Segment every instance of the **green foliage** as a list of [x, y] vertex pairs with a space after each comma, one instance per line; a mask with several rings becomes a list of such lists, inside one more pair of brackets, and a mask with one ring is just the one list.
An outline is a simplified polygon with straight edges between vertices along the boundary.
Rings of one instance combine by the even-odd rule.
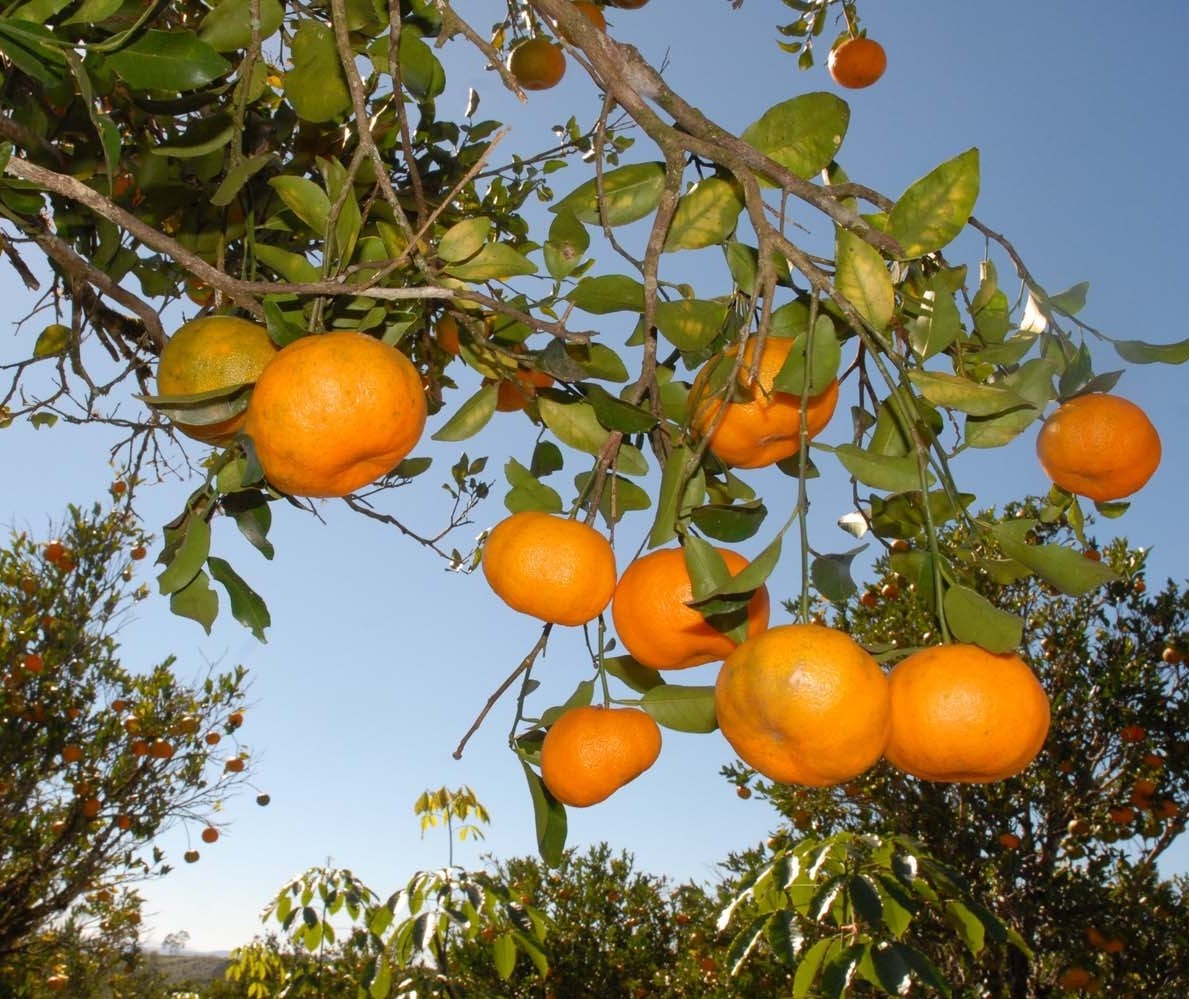
[[[132, 603], [147, 596], [147, 587], [131, 588], [134, 561], [144, 555], [146, 539], [128, 510], [72, 507], [53, 538], [39, 543], [25, 531], [13, 535], [0, 553], [0, 969], [0, 990], [67, 957], [73, 933], [96, 932], [96, 965], [121, 948], [133, 956], [140, 917], [138, 897], [123, 887], [136, 880], [166, 874], [171, 865], [152, 840], [177, 822], [208, 824], [211, 810], [245, 780], [248, 772], [230, 773], [205, 737], [210, 731], [234, 739], [244, 698], [245, 670], [210, 674], [191, 686], [177, 679], [172, 659], [139, 674], [121, 667], [115, 627]], [[70, 974], [82, 981], [82, 965]]]

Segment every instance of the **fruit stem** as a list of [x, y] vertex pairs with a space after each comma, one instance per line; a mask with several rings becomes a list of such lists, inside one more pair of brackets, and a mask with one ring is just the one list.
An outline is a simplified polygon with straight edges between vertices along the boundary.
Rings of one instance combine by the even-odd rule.
[[600, 613], [597, 627], [598, 641], [596, 663], [596, 669], [599, 677], [603, 695], [603, 707], [610, 707], [611, 701], [611, 696], [604, 663], [605, 651], [606, 626], [604, 616]]
[[814, 337], [818, 311], [819, 297], [816, 291], [811, 300], [806, 341], [804, 377], [800, 395], [798, 467], [798, 489], [797, 514], [799, 523], [801, 568], [800, 621], [808, 624], [810, 608], [810, 566], [809, 559], [810, 549], [807, 518], [809, 505], [807, 482], [808, 478], [809, 449], [808, 412], [812, 371]]

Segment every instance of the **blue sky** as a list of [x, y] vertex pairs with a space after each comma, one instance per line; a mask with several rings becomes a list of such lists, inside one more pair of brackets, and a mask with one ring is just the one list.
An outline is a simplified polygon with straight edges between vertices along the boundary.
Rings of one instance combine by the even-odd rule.
[[[260, 810], [247, 794], [226, 804], [231, 827], [200, 861], [144, 888], [152, 937], [186, 929], [194, 950], [230, 948], [262, 930], [256, 914], [293, 873], [326, 861], [352, 869], [384, 895], [417, 869], [446, 862], [442, 832], [420, 839], [411, 804], [423, 788], [469, 784], [490, 809], [494, 823], [484, 844], [455, 851], [461, 863], [477, 863], [481, 850], [507, 856], [535, 850], [531, 807], [519, 765], [504, 745], [513, 705], [498, 706], [459, 762], [450, 753], [486, 699], [538, 637], [535, 623], [508, 610], [490, 594], [481, 575], [456, 575], [425, 550], [331, 502], [319, 509], [324, 522], [278, 504], [273, 531], [277, 559], [268, 564], [222, 523], [214, 544], [269, 601], [274, 621], [265, 646], [225, 616], [209, 638], [155, 598], [141, 604], [121, 635], [128, 664], [146, 668], [175, 652], [183, 675], [243, 662], [253, 672], [252, 705], [242, 735], [256, 757], [257, 781], [274, 803]], [[840, 159], [852, 177], [894, 196], [936, 164], [974, 145], [981, 149], [982, 191], [975, 213], [991, 227], [1010, 236], [1042, 284], [1054, 291], [1089, 279], [1088, 321], [1119, 337], [1164, 342], [1186, 337], [1181, 307], [1186, 211], [1178, 189], [1186, 152], [1183, 96], [1189, 89], [1183, 47], [1189, 16], [1179, 4], [1149, 5], [1121, 26], [1116, 3], [865, 2], [866, 24], [890, 53], [887, 76], [871, 90], [843, 93], [853, 112]], [[661, 759], [647, 775], [595, 808], [569, 811], [571, 844], [606, 840], [634, 851], [642, 868], [680, 878], [713, 878], [715, 861], [765, 835], [774, 817], [762, 802], [741, 802], [716, 773], [733, 756], [720, 736], [665, 733]], [[669, 83], [720, 123], [739, 131], [777, 102], [807, 90], [834, 89], [822, 66], [804, 74], [775, 46], [773, 25], [793, 16], [771, 0], [750, 0], [736, 13], [725, 0], [654, 0], [642, 10], [613, 13], [611, 31], [666, 68]], [[33, 431], [20, 424], [0, 434], [3, 524], [44, 532], [66, 504], [99, 498], [113, 475], [108, 452], [118, 437], [100, 426]], [[1164, 438], [1164, 464], [1114, 529], [1152, 550], [1149, 579], [1183, 578], [1188, 544], [1178, 524], [1185, 481], [1183, 432], [1189, 412], [1182, 369], [1151, 366], [1128, 370], [1117, 391], [1145, 405]], [[447, 60], [451, 81], [443, 112], [461, 111], [468, 85], [482, 92], [481, 116], [503, 118], [513, 127], [500, 152], [537, 150], [552, 142], [551, 127], [572, 115], [593, 122], [599, 95], [574, 65], [562, 85], [518, 105], [474, 59]], [[436, 459], [430, 474], [386, 502], [409, 526], [430, 532], [446, 517], [440, 483], [458, 454], [486, 455], [497, 489], [456, 543], [460, 546], [505, 514], [499, 499], [503, 464], [512, 455], [527, 464], [533, 434], [525, 418], [511, 414], [465, 445], [424, 444], [417, 452]], [[963, 455], [955, 474], [988, 504], [1048, 488], [1034, 459], [1032, 431], [1001, 454]], [[590, 670], [579, 631], [556, 635], [537, 671], [539, 707], [562, 700]], [[832, 525], [846, 509], [848, 490], [835, 471], [813, 487], [812, 541], [821, 551], [842, 551], [853, 542]], [[172, 478], [143, 491], [141, 511], [153, 530], [173, 516], [194, 484]], [[710, 295], [727, 290], [713, 250], [682, 256], [681, 266], [706, 275]], [[793, 544], [770, 586], [776, 603], [799, 588]], [[796, 497], [790, 479], [752, 475], [774, 509]], [[648, 530], [643, 516], [620, 529], [621, 565]], [[15, 322], [23, 294], [5, 267], [0, 279]], [[587, 178], [577, 165], [555, 176], [558, 195]], [[0, 337], [0, 360], [23, 356], [28, 342]], [[180, 829], [162, 843], [178, 860], [188, 841]], [[600, 327], [614, 346], [631, 332], [608, 321]], [[1110, 352], [1093, 347], [1099, 371], [1120, 367]], [[689, 672], [689, 682], [712, 683], [713, 666]], [[1170, 868], [1189, 869], [1189, 851], [1170, 857]], [[967, 240], [963, 259], [975, 262], [981, 247]], [[484, 30], [493, 15], [480, 10], [472, 22]], [[654, 157], [642, 142], [628, 159]], [[152, 584], [151, 558], [138, 571]]]

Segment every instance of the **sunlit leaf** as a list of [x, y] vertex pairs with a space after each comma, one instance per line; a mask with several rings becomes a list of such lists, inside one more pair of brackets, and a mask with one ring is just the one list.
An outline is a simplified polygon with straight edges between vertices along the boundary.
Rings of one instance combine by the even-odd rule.
[[736, 185], [720, 177], [708, 177], [698, 182], [680, 199], [663, 246], [665, 252], [702, 248], [723, 242], [734, 231], [738, 217], [743, 208], [743, 199]]
[[979, 192], [979, 155], [977, 149], [970, 149], [936, 168], [924, 177], [913, 183], [894, 205], [888, 217], [888, 233], [901, 245], [903, 259], [911, 259], [943, 248], [959, 234], [969, 219]]
[[307, 178], [287, 175], [270, 178], [269, 182], [286, 206], [318, 236], [326, 236], [332, 206], [328, 195], [318, 184]]
[[665, 184], [665, 165], [659, 161], [628, 165], [605, 172], [602, 178], [602, 198], [600, 199], [599, 178], [592, 178], [550, 208], [555, 212], [569, 211], [585, 224], [618, 226], [634, 222], [651, 214], [658, 206]]
[[451, 264], [446, 270], [449, 275], [461, 280], [475, 283], [492, 280], [501, 280], [517, 276], [529, 275], [537, 273], [537, 266], [518, 251], [505, 243], [487, 243], [472, 257], [464, 263]]
[[201, 517], [192, 515], [186, 516], [185, 530], [180, 542], [168, 564], [158, 577], [159, 592], [164, 595], [177, 592], [191, 582], [202, 569], [209, 554], [211, 535], [209, 523]]
[[455, 263], [464, 261], [473, 256], [483, 247], [492, 228], [492, 221], [486, 217], [476, 217], [462, 220], [451, 227], [444, 233], [438, 243], [437, 250], [438, 256], [447, 263]]
[[1005, 555], [1027, 566], [1043, 579], [1065, 594], [1080, 596], [1118, 578], [1114, 570], [1104, 563], [1088, 559], [1079, 551], [1057, 544], [1028, 544], [1026, 536], [1035, 524], [1025, 519], [986, 525], [996, 538]]
[[197, 89], [230, 72], [232, 67], [213, 47], [189, 30], [164, 30], [150, 29], [138, 38], [134, 43], [107, 57], [106, 63], [114, 69], [130, 87], [140, 90], [179, 92]]
[[[198, 36], [218, 51], [224, 53], [247, 48], [252, 39], [251, 15], [253, 7], [253, 0], [221, 0], [203, 18], [199, 26]], [[280, 27], [283, 17], [283, 10], [279, 0], [260, 0], [259, 11], [259, 37], [262, 42], [271, 37]]]
[[1138, 364], [1157, 363], [1180, 364], [1189, 359], [1189, 338], [1170, 344], [1154, 344], [1139, 340], [1121, 341], [1114, 341], [1114, 346], [1120, 357], [1129, 362]]
[[605, 314], [620, 311], [641, 312], [644, 308], [644, 289], [642, 284], [634, 279], [621, 275], [605, 275], [593, 278], [582, 278], [566, 298], [581, 310], [595, 314]]
[[191, 619], [199, 623], [208, 634], [218, 613], [218, 596], [210, 586], [209, 578], [204, 571], [200, 571], [181, 588], [170, 593], [170, 611], [179, 616]]
[[46, 326], [38, 336], [34, 346], [33, 357], [37, 359], [59, 355], [65, 352], [69, 345], [72, 337], [71, 328], [62, 324], [55, 323]]
[[931, 371], [913, 370], [908, 373], [909, 379], [925, 398], [935, 405], [976, 416], [990, 416], [1021, 407], [1032, 410], [1032, 404], [1006, 386], [979, 384], [961, 376]]
[[912, 455], [897, 457], [875, 454], [850, 444], [843, 444], [834, 449], [835, 454], [848, 472], [863, 484], [882, 490], [897, 492], [918, 488], [922, 485], [916, 457]]
[[962, 585], [953, 585], [946, 590], [943, 604], [946, 620], [951, 632], [959, 641], [976, 644], [993, 653], [1011, 652], [1019, 649], [1023, 636], [1023, 622], [1020, 617], [997, 607], [976, 591]]
[[330, 122], [351, 108], [351, 97], [339, 58], [333, 32], [328, 24], [305, 18], [299, 23], [291, 44], [292, 68], [284, 76], [284, 94], [300, 118], [311, 123]]
[[765, 113], [742, 133], [741, 138], [797, 176], [808, 179], [827, 166], [835, 157], [848, 130], [850, 109], [844, 100], [831, 93], [820, 92], [802, 95], [776, 105]]
[[836, 231], [836, 251], [837, 267], [835, 281], [837, 288], [873, 328], [881, 331], [887, 327], [895, 311], [895, 293], [893, 283], [885, 261], [878, 251], [853, 232], [839, 227]]
[[1056, 371], [1056, 364], [1048, 358], [1034, 358], [1006, 377], [1000, 384], [1031, 405], [986, 418], [968, 417], [965, 424], [965, 440], [969, 446], [977, 448], [997, 447], [1008, 443], [1039, 418], [1043, 408], [1054, 396], [1052, 381]]
[[238, 574], [226, 560], [212, 556], [206, 561], [211, 576], [223, 586], [229, 597], [233, 617], [250, 631], [260, 642], [266, 642], [265, 629], [271, 625], [270, 614], [263, 600]]
[[442, 441], [459, 441], [467, 439], [477, 433], [488, 423], [495, 412], [498, 395], [498, 385], [493, 383], [482, 387], [456, 410], [447, 423], [432, 435], [430, 439]]
[[668, 683], [650, 688], [643, 694], [640, 706], [661, 726], [682, 732], [703, 733], [714, 731], [717, 727], [714, 686], [683, 686]]
[[728, 307], [726, 302], [709, 300], [679, 299], [672, 301], [658, 303], [654, 315], [655, 324], [660, 333], [679, 350], [693, 352], [703, 349], [722, 333], [727, 321]]

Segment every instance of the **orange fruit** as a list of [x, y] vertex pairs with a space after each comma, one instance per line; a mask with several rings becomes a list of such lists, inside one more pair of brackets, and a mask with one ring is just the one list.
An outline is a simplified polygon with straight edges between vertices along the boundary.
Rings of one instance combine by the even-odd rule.
[[508, 56], [507, 67], [520, 86], [526, 90], [544, 90], [555, 86], [565, 74], [566, 62], [561, 47], [546, 37], [533, 37], [522, 41], [512, 48]]
[[81, 747], [75, 744], [68, 744], [63, 747], [61, 754], [64, 763], [71, 764], [81, 761], [83, 757], [83, 751]]
[[924, 780], [982, 783], [1002, 780], [1024, 770], [1040, 751], [1048, 732], [1050, 713], [1048, 697], [1030, 668], [1015, 654], [992, 654], [975, 645], [955, 644], [926, 648], [902, 660], [890, 673], [891, 705], [891, 729], [885, 756], [898, 769]]
[[[686, 604], [692, 599], [692, 586], [682, 549], [675, 548], [655, 551], [636, 559], [626, 568], [615, 589], [612, 610], [616, 633], [628, 652], [640, 663], [654, 669], [682, 669], [723, 659], [736, 648], [737, 643], [706, 620], [700, 611]], [[766, 586], [755, 592], [748, 605], [748, 636], [758, 634], [768, 627], [770, 604]], [[719, 548], [719, 552], [733, 576], [737, 576], [749, 562], [736, 552]]]
[[226, 760], [224, 767], [225, 772], [236, 773], [244, 772], [245, 766], [245, 761], [240, 757], [231, 757]]
[[1021, 844], [1021, 840], [1019, 836], [1013, 833], [1006, 832], [999, 835], [997, 838], [998, 843], [1006, 849], [1010, 850], [1014, 850], [1019, 848]]
[[607, 0], [607, 5], [622, 9], [638, 9], [644, 6], [649, 0]]
[[[186, 323], [168, 340], [160, 356], [157, 373], [158, 393], [163, 396], [181, 396], [232, 388], [238, 385], [255, 382], [266, 366], [277, 355], [277, 349], [262, 325], [232, 316], [209, 316]], [[208, 426], [176, 423], [177, 430], [194, 439], [220, 446], [229, 443], [244, 423], [243, 412]]]
[[1132, 744], [1141, 742], [1145, 740], [1147, 736], [1147, 731], [1143, 726], [1134, 723], [1123, 726], [1120, 730], [1120, 738], [1122, 742]]
[[1122, 499], [1138, 491], [1150, 478], [1160, 463], [1162, 450], [1159, 435], [1143, 410], [1126, 399], [1105, 393], [1090, 393], [1068, 400], [1046, 419], [1035, 442], [1039, 461], [1046, 475], [1062, 489], [1101, 502]]
[[44, 668], [44, 661], [42, 656], [36, 653], [30, 653], [23, 657], [22, 662], [24, 669], [31, 673], [40, 673]]
[[1087, 969], [1077, 966], [1073, 966], [1064, 971], [1059, 978], [1059, 984], [1062, 989], [1069, 990], [1084, 988], [1094, 982], [1094, 978]]
[[861, 89], [874, 84], [884, 73], [887, 63], [886, 51], [879, 43], [866, 37], [852, 37], [834, 47], [828, 56], [828, 72], [837, 84], [850, 89]]
[[[738, 375], [735, 398], [727, 401], [725, 414], [710, 436], [709, 450], [724, 463], [741, 468], [757, 468], [773, 464], [796, 454], [800, 448], [801, 422], [801, 398], [795, 395], [773, 390], [773, 384], [794, 346], [794, 339], [769, 336], [761, 355], [754, 385], [750, 370], [755, 351], [755, 340], [749, 340], [744, 350], [744, 363]], [[693, 407], [690, 423], [697, 434], [705, 437], [723, 404], [721, 397], [707, 395], [707, 379], [719, 361], [712, 360], [701, 369], [692, 386], [690, 398]], [[806, 416], [808, 434], [811, 439], [823, 430], [834, 413], [838, 399], [838, 385], [834, 380], [823, 392], [810, 398]], [[739, 352], [737, 346], [725, 350], [722, 357], [733, 358]]]
[[495, 526], [486, 539], [482, 560], [484, 573], [493, 591], [513, 609], [551, 623], [563, 625], [581, 625], [598, 616], [610, 601], [615, 588], [617, 571], [612, 546], [601, 533], [585, 523], [537, 511], [525, 511], [511, 515]]
[[461, 350], [460, 339], [460, 328], [457, 320], [451, 314], [443, 314], [435, 325], [435, 339], [438, 345], [446, 352], [455, 356], [459, 355]]
[[563, 804], [584, 807], [600, 802], [647, 770], [658, 758], [661, 747], [661, 734], [656, 722], [642, 709], [584, 706], [566, 710], [547, 731], [540, 750], [541, 777], [552, 795]]
[[320, 497], [344, 496], [390, 472], [418, 443], [427, 419], [427, 406], [419, 372], [401, 351], [363, 333], [347, 331], [305, 336], [285, 346], [261, 374], [249, 402], [244, 429], [254, 442], [255, 452], [269, 482], [281, 492], [299, 496]]
[[884, 750], [890, 723], [890, 699], [887, 681], [877, 662], [848, 634], [818, 624], [788, 624], [772, 628], [741, 643], [726, 659], [716, 682], [716, 708], [720, 730], [743, 761], [774, 782], [827, 787], [848, 781], [873, 766]]
[[548, 387], [554, 384], [554, 378], [546, 373], [531, 368], [519, 367], [514, 375], [499, 382], [496, 410], [502, 412], [512, 412], [522, 410], [535, 398], [538, 388]]
[[209, 844], [213, 844], [218, 840], [220, 835], [218, 829], [212, 826], [207, 826], [202, 830], [201, 835], [202, 841]]

